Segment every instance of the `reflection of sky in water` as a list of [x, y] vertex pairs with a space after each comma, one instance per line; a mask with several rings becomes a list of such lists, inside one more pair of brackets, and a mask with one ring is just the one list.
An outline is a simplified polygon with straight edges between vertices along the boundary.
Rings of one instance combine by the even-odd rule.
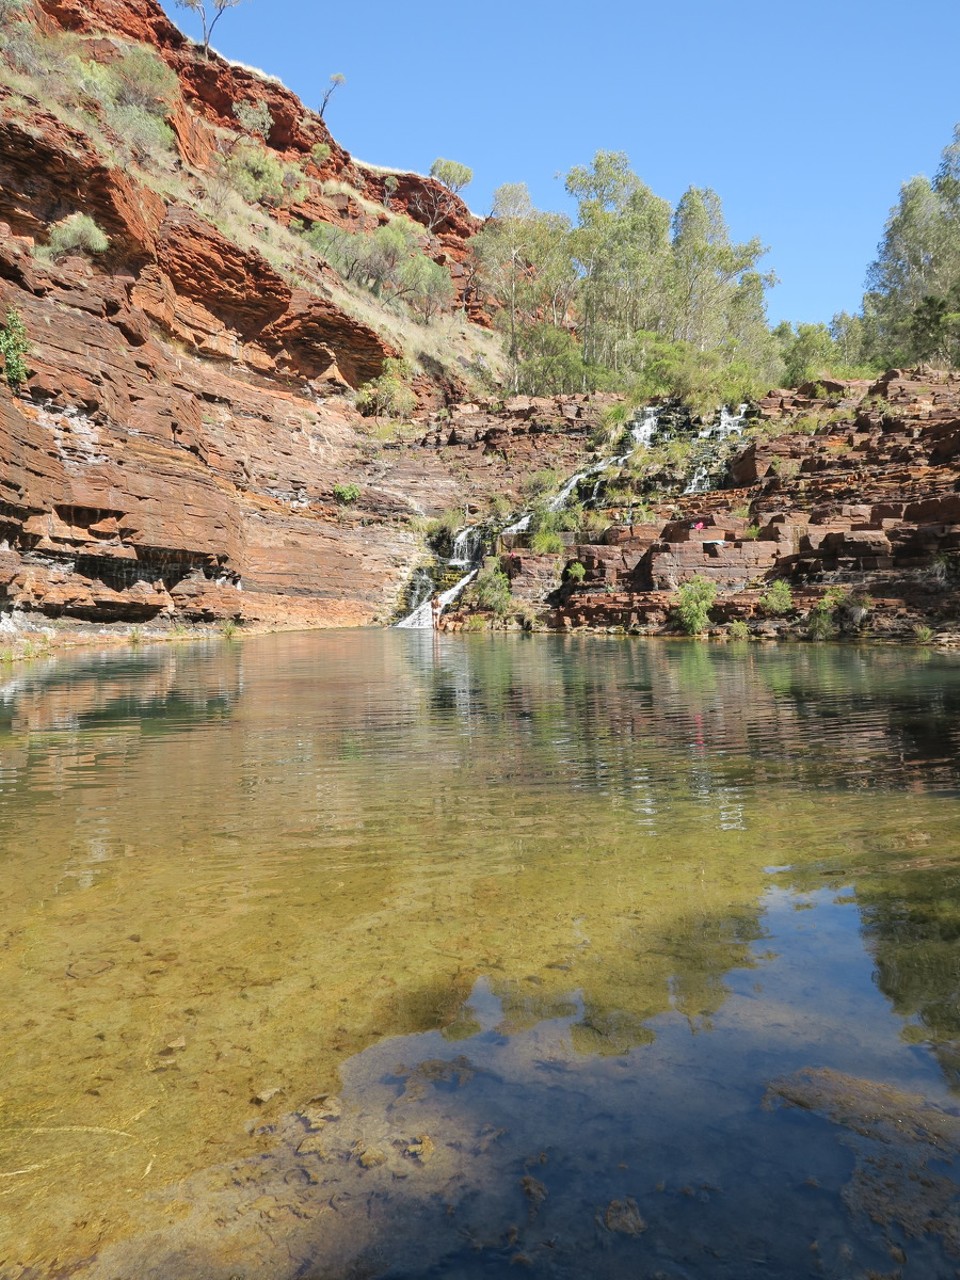
[[[289, 1143], [298, 1107], [341, 1086], [357, 1132], [334, 1163], [357, 1204], [377, 1200], [366, 1226], [340, 1205], [349, 1266], [380, 1229], [394, 1231], [397, 1271], [383, 1254], [369, 1274], [421, 1274], [402, 1259], [422, 1226], [437, 1274], [493, 1274], [526, 1248], [546, 1275], [585, 1248], [600, 1274], [748, 1274], [754, 1243], [739, 1235], [742, 1257], [706, 1264], [708, 1239], [752, 1221], [769, 1274], [791, 1274], [772, 1224], [789, 1216], [791, 1248], [823, 1222], [823, 1275], [845, 1275], [840, 1235], [848, 1232], [857, 1267], [893, 1267], [880, 1231], [853, 1225], [839, 1196], [855, 1159], [828, 1115], [760, 1104], [772, 1078], [810, 1066], [877, 1080], [942, 1103], [958, 1076], [957, 744], [960, 667], [949, 657], [811, 646], [730, 648], [608, 639], [449, 637], [411, 631], [274, 637], [51, 662], [16, 672], [0, 730], [0, 856], [4, 857], [0, 1168], [12, 1229], [0, 1228], [0, 1254], [43, 1269], [125, 1235], [163, 1227], [167, 1189], [192, 1178], [198, 1239], [210, 1233], [215, 1202], [241, 1236], [251, 1224], [237, 1192], [213, 1184], [226, 1171], [263, 1165], [288, 1189], [267, 1235], [317, 1250], [314, 1182]], [[445, 1154], [433, 1168], [391, 1147], [385, 1165], [358, 1166], [352, 1143], [418, 1120], [386, 1061], [399, 1052], [408, 1065], [461, 1053], [482, 1061], [461, 1095], [479, 1114], [430, 1103], [431, 1142], [483, 1145], [482, 1124], [514, 1128], [473, 1163]], [[411, 1168], [460, 1207], [445, 1226], [407, 1198]], [[907, 1275], [937, 1275], [939, 1244], [911, 1245]], [[501, 1234], [464, 1255], [461, 1210], [475, 1196], [473, 1232]], [[552, 1149], [543, 1175], [526, 1165], [538, 1140]], [[608, 1225], [610, 1207], [615, 1223], [662, 1220], [634, 1237]], [[826, 1189], [795, 1204], [807, 1167]], [[524, 1176], [550, 1191], [533, 1218]], [[268, 1249], [262, 1222], [243, 1248]], [[510, 1246], [499, 1213], [520, 1224]]]

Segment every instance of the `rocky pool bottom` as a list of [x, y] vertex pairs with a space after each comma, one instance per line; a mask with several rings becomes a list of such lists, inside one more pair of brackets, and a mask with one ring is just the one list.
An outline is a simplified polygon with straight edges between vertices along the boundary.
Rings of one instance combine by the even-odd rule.
[[0, 848], [4, 859], [0, 1007], [0, 1277], [186, 1280], [365, 1276], [954, 1277], [960, 1270], [958, 1055], [958, 663], [947, 655], [833, 647], [758, 649], [644, 641], [353, 632], [271, 637], [53, 658], [18, 667], [0, 686]]

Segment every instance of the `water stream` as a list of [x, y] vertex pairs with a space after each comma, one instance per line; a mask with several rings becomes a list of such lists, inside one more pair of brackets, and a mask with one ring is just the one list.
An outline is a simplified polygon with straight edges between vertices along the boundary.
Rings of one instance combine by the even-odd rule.
[[[742, 403], [734, 414], [726, 405], [721, 408], [717, 421], [706, 424], [700, 429], [696, 438], [698, 442], [724, 442], [732, 438], [741, 436], [745, 428], [747, 405]], [[684, 495], [690, 495], [706, 491], [716, 471], [716, 459], [707, 456], [697, 465], [683, 491]]]
[[[662, 406], [647, 406], [640, 411], [626, 432], [623, 451], [600, 459], [570, 476], [547, 504], [548, 511], [559, 512], [566, 508], [571, 498], [590, 477], [598, 477], [589, 501], [596, 501], [602, 486], [602, 473], [627, 464], [637, 448], [650, 448], [661, 428]], [[456, 532], [452, 541], [452, 553], [446, 563], [449, 568], [468, 568], [472, 570], [439, 597], [441, 612], [460, 595], [474, 575], [484, 552], [484, 536], [480, 526], [468, 525]], [[743, 433], [747, 405], [741, 405], [735, 413], [725, 406], [720, 409], [716, 420], [702, 425], [696, 438], [698, 442], [722, 442]], [[417, 601], [408, 615], [396, 625], [406, 629], [425, 629], [433, 626], [433, 617], [429, 600]], [[684, 494], [698, 493], [706, 488], [716, 467], [708, 458], [698, 464], [684, 490]], [[532, 515], [528, 510], [498, 532], [504, 535], [518, 535], [528, 532]]]

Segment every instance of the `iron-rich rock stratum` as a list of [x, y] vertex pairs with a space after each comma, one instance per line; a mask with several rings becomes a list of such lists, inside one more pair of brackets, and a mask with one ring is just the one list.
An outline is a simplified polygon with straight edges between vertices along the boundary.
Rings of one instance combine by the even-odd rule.
[[[875, 384], [840, 382], [772, 394], [748, 410], [705, 483], [693, 484], [666, 443], [626, 463], [608, 433], [612, 396], [502, 397], [499, 346], [474, 281], [468, 245], [481, 223], [437, 180], [362, 165], [340, 148], [323, 123], [277, 81], [197, 48], [173, 26], [153, 0], [40, 0], [21, 15], [34, 40], [56, 44], [79, 86], [73, 103], [44, 99], [25, 71], [8, 69], [0, 83], [0, 311], [21, 316], [28, 336], [27, 376], [17, 387], [0, 386], [0, 603], [7, 619], [92, 623], [239, 623], [263, 626], [337, 626], [388, 622], [402, 613], [416, 568], [432, 563], [429, 522], [453, 511], [483, 532], [511, 583], [513, 604], [499, 611], [503, 625], [592, 626], [639, 632], [671, 628], [678, 589], [695, 578], [716, 584], [715, 628], [738, 620], [773, 636], [818, 613], [824, 630], [907, 636], [927, 625], [946, 637], [958, 612], [954, 569], [960, 549], [960, 379], [924, 369], [891, 372]], [[383, 308], [309, 249], [304, 233], [322, 225], [367, 236], [399, 219], [420, 225], [426, 255], [449, 276], [452, 307], [420, 324]], [[112, 67], [140, 43], [151, 47], [175, 75], [165, 111], [170, 146], [158, 158], [103, 109], [89, 65]], [[500, 537], [542, 487], [587, 471], [578, 493], [589, 516], [546, 549], [521, 532]], [[360, 413], [355, 393], [386, 375], [403, 355], [415, 399], [399, 423]], [[276, 190], [244, 202], [224, 177], [244, 146], [275, 170]], [[80, 215], [91, 217], [110, 243], [97, 252], [50, 251], [52, 233]], [[672, 405], [661, 420], [662, 441], [692, 441], [704, 424]], [[792, 598], [769, 604], [770, 584], [790, 582]], [[466, 613], [451, 614], [446, 626], [467, 625]]]

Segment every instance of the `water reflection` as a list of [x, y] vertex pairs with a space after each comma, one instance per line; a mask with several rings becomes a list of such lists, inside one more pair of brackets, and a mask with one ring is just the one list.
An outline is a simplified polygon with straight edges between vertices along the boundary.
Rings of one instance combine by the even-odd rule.
[[[572, 1073], [590, 1151], [569, 1162], [569, 1187], [615, 1156], [613, 1140], [588, 1103], [610, 1070], [657, 1081], [646, 1103], [628, 1091], [617, 1104], [616, 1130], [668, 1152], [676, 1089], [714, 1098], [745, 1090], [722, 1137], [744, 1179], [768, 1081], [814, 1060], [945, 1098], [937, 1064], [955, 1084], [956, 998], [957, 708], [960, 668], [948, 657], [821, 646], [726, 648], [594, 638], [454, 638], [412, 632], [285, 636], [47, 663], [18, 673], [7, 686], [0, 725], [0, 854], [4, 861], [0, 1191], [14, 1212], [0, 1246], [8, 1267], [65, 1265], [139, 1233], [171, 1211], [163, 1189], [196, 1177], [212, 1205], [218, 1196], [203, 1170], [265, 1160], [308, 1188], [276, 1143], [302, 1105], [360, 1071], [354, 1107], [368, 1117], [392, 1106], [377, 1078], [395, 1036], [433, 1036], [450, 1050], [489, 1044], [490, 1106], [508, 1055], [559, 1034], [553, 1071]], [[544, 1143], [568, 1149], [572, 1132], [553, 1115], [541, 1068], [514, 1079], [516, 1107], [541, 1117]], [[632, 1197], [613, 1184], [588, 1218]], [[527, 1156], [508, 1142], [509, 1178]], [[409, 1044], [411, 1059], [448, 1052]]]

